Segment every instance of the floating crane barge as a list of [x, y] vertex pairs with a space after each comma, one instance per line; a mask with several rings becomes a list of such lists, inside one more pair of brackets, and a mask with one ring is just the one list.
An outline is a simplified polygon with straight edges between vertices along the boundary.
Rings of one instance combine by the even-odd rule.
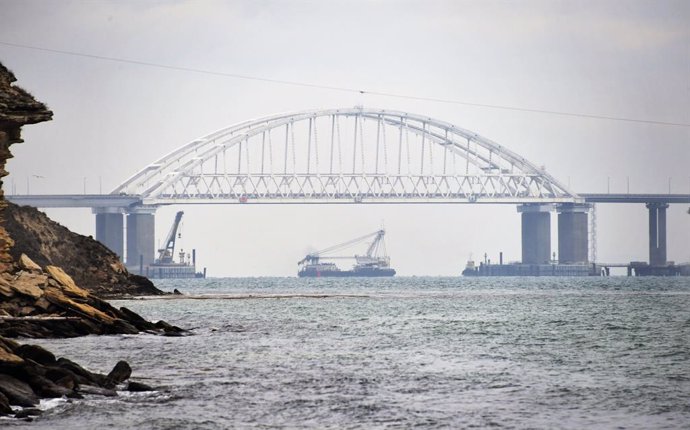
[[196, 253], [194, 249], [191, 256], [183, 251], [185, 250], [180, 249], [178, 262], [174, 262], [175, 246], [176, 238], [180, 238], [182, 233], [178, 231], [183, 215], [183, 211], [178, 211], [172, 226], [166, 238], [164, 247], [158, 250], [158, 257], [155, 261], [147, 267], [146, 276], [150, 278], [184, 278], [188, 279], [205, 277], [205, 268], [203, 273], [196, 273]]
[[[325, 249], [308, 255], [298, 262], [299, 267], [298, 277], [387, 277], [394, 276], [396, 271], [390, 267], [390, 258], [386, 255], [384, 239], [385, 230], [381, 229], [375, 232]], [[365, 255], [343, 256], [326, 256], [326, 254], [342, 250], [356, 244], [373, 239], [367, 250]], [[341, 270], [335, 263], [321, 260], [354, 259], [355, 263], [351, 270]]]

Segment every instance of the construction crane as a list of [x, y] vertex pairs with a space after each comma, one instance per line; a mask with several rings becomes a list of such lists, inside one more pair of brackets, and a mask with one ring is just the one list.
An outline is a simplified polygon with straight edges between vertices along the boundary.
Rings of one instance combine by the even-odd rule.
[[158, 250], [158, 258], [156, 261], [157, 264], [169, 264], [173, 263], [173, 259], [175, 247], [175, 243], [177, 236], [178, 228], [180, 224], [184, 212], [180, 211], [176, 213], [175, 219], [171, 228], [166, 238], [164, 247]]
[[[364, 265], [379, 264], [387, 267], [389, 263], [389, 259], [386, 255], [384, 237], [386, 231], [382, 229], [377, 231], [351, 240], [337, 245], [332, 246], [316, 252], [310, 253], [297, 263], [300, 265], [318, 263], [320, 258], [335, 259], [355, 259], [358, 265]], [[343, 256], [328, 256], [324, 255], [332, 252], [339, 251], [368, 240], [374, 238], [368, 248], [365, 255]], [[383, 255], [379, 257], [379, 250]]]

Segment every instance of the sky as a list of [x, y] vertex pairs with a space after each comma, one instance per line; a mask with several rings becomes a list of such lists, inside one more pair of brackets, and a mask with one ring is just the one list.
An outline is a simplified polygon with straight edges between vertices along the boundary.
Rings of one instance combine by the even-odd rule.
[[[108, 193], [147, 164], [198, 137], [239, 122], [280, 112], [361, 105], [423, 114], [474, 131], [525, 157], [579, 193], [627, 192], [678, 193], [690, 193], [690, 5], [685, 1], [254, 1], [0, 0], [0, 61], [16, 73], [18, 83], [54, 110], [54, 121], [23, 128], [24, 144], [14, 146], [5, 184], [7, 194]], [[294, 276], [303, 254], [375, 231], [384, 222], [390, 263], [402, 275], [458, 275], [468, 259], [497, 258], [502, 250], [507, 261], [520, 260], [520, 218], [514, 205], [257, 205], [191, 206], [162, 207], [156, 214], [156, 241], [163, 241], [177, 210], [184, 210], [182, 247], [197, 249], [199, 265], [207, 267], [210, 276]], [[647, 261], [647, 212], [643, 205], [601, 205], [597, 206], [597, 256], [601, 262]], [[690, 262], [690, 218], [687, 205], [672, 205], [668, 214], [668, 258], [677, 262]], [[45, 211], [57, 221], [82, 234], [94, 235], [95, 217], [86, 209], [54, 209]], [[457, 101], [453, 103], [365, 94], [234, 78], [229, 74]], [[503, 106], [637, 120], [631, 121], [542, 113], [468, 105], [463, 103]], [[552, 248], [557, 249], [555, 213], [552, 219]], [[107, 61], [96, 57], [123, 58], [131, 62]], [[69, 55], [48, 50], [87, 54], [93, 57]], [[207, 70], [218, 74], [199, 73], [181, 69]], [[171, 66], [151, 67], [136, 62]]]

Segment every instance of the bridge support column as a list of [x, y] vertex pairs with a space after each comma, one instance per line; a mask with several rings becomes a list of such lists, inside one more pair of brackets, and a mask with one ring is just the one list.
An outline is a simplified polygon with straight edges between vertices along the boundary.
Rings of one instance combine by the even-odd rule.
[[646, 203], [649, 213], [649, 260], [650, 266], [664, 266], [667, 262], [666, 235], [666, 209], [670, 206], [666, 203]]
[[545, 264], [550, 261], [551, 245], [551, 229], [550, 216], [553, 209], [553, 205], [535, 204], [526, 204], [518, 206], [518, 210], [521, 214], [522, 234], [522, 264]]
[[127, 218], [127, 246], [126, 265], [131, 268], [137, 267], [137, 272], [140, 265], [147, 266], [154, 261], [155, 251], [155, 212], [158, 207], [145, 206], [130, 209]]
[[576, 204], [569, 203], [557, 205], [558, 217], [558, 257], [559, 263], [584, 263], [588, 262], [588, 213], [590, 206], [586, 204]]
[[100, 208], [92, 210], [96, 216], [96, 240], [103, 244], [115, 253], [122, 259], [124, 255], [124, 233], [123, 214], [121, 208]]

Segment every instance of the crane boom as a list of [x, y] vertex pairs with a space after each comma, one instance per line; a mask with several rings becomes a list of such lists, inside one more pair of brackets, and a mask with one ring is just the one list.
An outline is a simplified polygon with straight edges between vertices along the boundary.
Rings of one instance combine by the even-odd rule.
[[160, 263], [172, 263], [174, 254], [175, 244], [175, 240], [177, 235], [177, 231], [184, 213], [182, 210], [176, 213], [175, 219], [171, 228], [165, 240], [165, 246], [157, 251], [159, 254], [157, 262]]
[[379, 249], [378, 248], [385, 234], [385, 230], [379, 230], [377, 231], [330, 247], [329, 247], [316, 252], [310, 253], [297, 263], [301, 265], [306, 262], [317, 261], [321, 257], [330, 259], [351, 258], [355, 258], [356, 256], [352, 257], [338, 256], [324, 256], [323, 254], [340, 250], [361, 242], [365, 241], [373, 237], [376, 237], [374, 239], [368, 248], [366, 254], [367, 257], [372, 257], [372, 254]]
[[371, 258], [373, 254], [377, 251], [380, 244], [385, 234], [385, 230], [382, 229], [376, 232], [376, 237], [367, 250], [366, 255], [366, 256]]

